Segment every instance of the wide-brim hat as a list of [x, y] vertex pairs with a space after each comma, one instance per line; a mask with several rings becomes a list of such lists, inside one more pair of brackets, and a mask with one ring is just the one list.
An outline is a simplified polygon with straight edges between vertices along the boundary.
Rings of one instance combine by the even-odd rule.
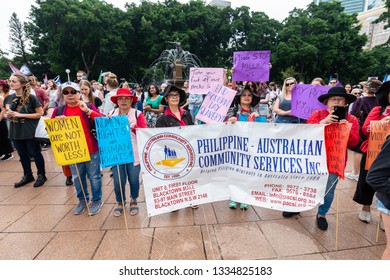
[[318, 97], [318, 101], [324, 104], [324, 100], [325, 101], [329, 98], [335, 96], [340, 96], [346, 98], [347, 103], [351, 103], [355, 101], [357, 98], [355, 95], [347, 93], [344, 87], [331, 87], [328, 92], [329, 93], [321, 95]]
[[116, 95], [111, 96], [110, 99], [111, 101], [117, 105], [117, 101], [118, 97], [131, 97], [132, 99], [132, 103], [133, 103], [137, 102], [138, 98], [137, 96], [133, 95], [133, 93], [127, 88], [121, 88], [117, 90]]
[[375, 94], [375, 96], [377, 99], [380, 106], [386, 106], [389, 104], [388, 97], [390, 90], [390, 81], [385, 81], [380, 87]]
[[177, 91], [179, 93], [180, 97], [180, 99], [179, 104], [183, 103], [186, 99], [186, 94], [184, 90], [177, 87], [178, 86], [172, 85], [167, 85], [167, 86], [164, 91], [163, 98], [161, 101], [161, 104], [165, 106], [168, 105], [165, 98], [169, 93], [173, 91]]
[[253, 92], [249, 86], [245, 86], [242, 90], [235, 95], [234, 104], [237, 105], [240, 103], [240, 98], [244, 91], [247, 90], [252, 94], [252, 101], [250, 105], [253, 107], [257, 105], [260, 101], [260, 97], [255, 93]]
[[71, 88], [77, 91], [79, 91], [80, 90], [79, 85], [73, 82], [68, 81], [68, 82], [62, 84], [61, 87], [62, 90], [66, 88]]

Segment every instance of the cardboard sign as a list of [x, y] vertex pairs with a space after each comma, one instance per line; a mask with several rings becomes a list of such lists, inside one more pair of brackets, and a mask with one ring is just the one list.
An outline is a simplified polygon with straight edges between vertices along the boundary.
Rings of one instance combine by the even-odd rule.
[[346, 156], [347, 146], [348, 140], [352, 125], [351, 123], [333, 123], [325, 126], [325, 143], [327, 154], [327, 159], [328, 169], [329, 173], [333, 173], [338, 175], [339, 177], [344, 178], [344, 172], [346, 164]]
[[79, 116], [75, 116], [71, 117], [67, 117], [63, 120], [57, 118], [49, 119], [45, 119], [45, 124], [57, 164], [61, 166], [73, 164], [90, 161], [90, 156], [81, 121]]
[[130, 128], [128, 118], [126, 115], [122, 115], [118, 116], [113, 116], [112, 118], [106, 117], [101, 117], [95, 118], [96, 127], [97, 133], [97, 137], [100, 155], [101, 164], [103, 168], [111, 166], [119, 165], [134, 162], [134, 156], [131, 139]]
[[325, 94], [329, 91], [330, 87], [328, 86], [309, 85], [303, 84], [296, 84], [292, 91], [291, 106], [291, 114], [302, 119], [306, 119], [307, 120], [313, 111], [318, 110], [326, 109], [327, 107], [316, 99], [321, 95]]
[[224, 86], [217, 84], [213, 84], [209, 91], [200, 108], [196, 116], [196, 119], [208, 123], [223, 122], [229, 109], [232, 102], [236, 94], [236, 91]]
[[220, 84], [218, 85], [223, 85], [224, 68], [196, 68], [190, 67], [189, 84], [189, 92], [197, 94], [207, 94], [210, 90], [213, 83]]
[[263, 51], [250, 51], [234, 52], [233, 62], [233, 66], [234, 70], [232, 79], [235, 81], [269, 81], [270, 69], [270, 61], [271, 51], [267, 50]]
[[390, 131], [390, 124], [387, 122], [375, 121], [371, 121], [370, 124], [370, 131], [369, 135], [367, 155], [365, 169], [368, 170], [377, 156], [381, 149], [385, 141], [387, 133]]

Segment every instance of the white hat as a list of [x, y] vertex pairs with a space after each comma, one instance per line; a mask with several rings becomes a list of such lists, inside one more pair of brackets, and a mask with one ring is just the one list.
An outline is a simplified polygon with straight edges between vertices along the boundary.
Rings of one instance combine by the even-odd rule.
[[80, 90], [78, 85], [76, 83], [68, 81], [68, 82], [62, 84], [61, 87], [62, 89], [69, 88], [69, 87], [74, 89], [74, 90], [78, 91]]

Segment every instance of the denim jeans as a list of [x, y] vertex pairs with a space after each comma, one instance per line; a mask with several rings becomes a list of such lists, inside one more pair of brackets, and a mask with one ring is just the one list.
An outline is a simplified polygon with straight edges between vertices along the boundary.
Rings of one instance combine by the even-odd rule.
[[[126, 163], [128, 164], [119, 165], [120, 181], [119, 183], [118, 166], [114, 166], [112, 169], [114, 181], [114, 190], [117, 202], [122, 204], [122, 197], [125, 203], [126, 201], [126, 191], [125, 193], [126, 180], [128, 179], [130, 186], [130, 197], [134, 199], [138, 198], [140, 185], [139, 186], [140, 164], [134, 167], [133, 163]], [[122, 196], [121, 195], [121, 191], [122, 189]], [[121, 189], [120, 188], [121, 185]]]
[[330, 173], [328, 179], [325, 193], [324, 202], [323, 204], [319, 206], [318, 210], [318, 214], [322, 216], [325, 216], [329, 210], [331, 206], [334, 196], [335, 189], [337, 185], [338, 181], [338, 175], [333, 173]]
[[[87, 162], [79, 163], [70, 165], [71, 170], [73, 179], [77, 194], [77, 198], [82, 202], [84, 199], [83, 189], [87, 200], [89, 202], [90, 196], [88, 191], [88, 187], [86, 178], [88, 177], [90, 181], [92, 196], [92, 201], [98, 201], [102, 199], [102, 181], [100, 167], [100, 163], [99, 152], [90, 155], [91, 160]], [[76, 167], [77, 165], [78, 173]]]
[[45, 175], [45, 162], [41, 150], [40, 144], [34, 139], [27, 139], [17, 140], [13, 139], [12, 141], [14, 146], [15, 147], [20, 158], [21, 163], [23, 168], [24, 175], [32, 174], [31, 163], [30, 156], [34, 158], [35, 163], [37, 170], [38, 175]]

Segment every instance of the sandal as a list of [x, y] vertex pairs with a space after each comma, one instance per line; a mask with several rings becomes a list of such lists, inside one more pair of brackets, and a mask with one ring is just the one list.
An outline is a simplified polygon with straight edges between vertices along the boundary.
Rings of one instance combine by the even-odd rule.
[[117, 217], [121, 216], [123, 212], [123, 208], [121, 207], [117, 207], [119, 208], [115, 208], [113, 214], [116, 218]]
[[199, 205], [192, 205], [191, 208], [194, 209], [198, 209], [199, 207]]
[[248, 208], [248, 204], [240, 203], [240, 209], [245, 210], [249, 209]]
[[138, 206], [137, 201], [132, 201], [134, 202], [130, 202], [130, 215], [134, 216], [134, 215], [138, 214], [139, 210], [139, 206], [138, 208], [137, 204]]
[[236, 209], [237, 207], [237, 203], [233, 201], [230, 200], [228, 204], [229, 206], [229, 208]]

